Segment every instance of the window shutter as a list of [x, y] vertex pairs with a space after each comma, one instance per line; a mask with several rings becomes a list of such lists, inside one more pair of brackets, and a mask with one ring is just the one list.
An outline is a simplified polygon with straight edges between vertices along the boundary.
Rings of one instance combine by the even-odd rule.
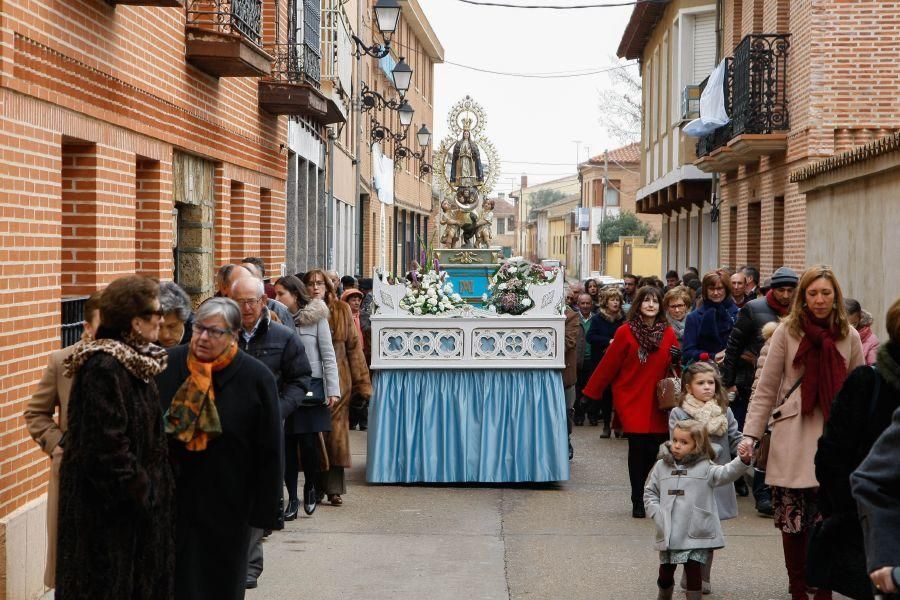
[[715, 28], [716, 24], [715, 13], [704, 13], [696, 16], [694, 22], [693, 51], [694, 62], [693, 67], [693, 84], [699, 84], [709, 75], [715, 66], [716, 46], [716, 35]]

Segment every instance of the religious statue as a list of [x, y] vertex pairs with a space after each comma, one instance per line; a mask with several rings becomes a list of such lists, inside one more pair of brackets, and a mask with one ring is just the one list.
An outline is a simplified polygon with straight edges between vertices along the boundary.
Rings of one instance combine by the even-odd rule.
[[495, 204], [493, 199], [485, 199], [482, 203], [482, 209], [481, 214], [476, 222], [475, 245], [479, 248], [489, 248], [491, 245], [493, 234], [492, 230], [494, 217], [493, 211]]
[[453, 147], [451, 159], [450, 183], [463, 187], [471, 187], [478, 186], [484, 182], [483, 168], [478, 147], [471, 138], [471, 132], [468, 126], [470, 120], [465, 120], [462, 138]]
[[443, 232], [441, 239], [442, 244], [447, 248], [454, 248], [458, 242], [460, 237], [460, 225], [457, 221], [452, 207], [449, 201], [445, 200], [441, 202], [441, 209], [440, 222]]

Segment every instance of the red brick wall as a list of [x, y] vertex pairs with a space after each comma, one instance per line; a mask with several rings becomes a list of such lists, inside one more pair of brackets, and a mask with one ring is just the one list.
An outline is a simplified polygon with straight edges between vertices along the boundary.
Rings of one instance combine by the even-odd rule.
[[[723, 10], [725, 20], [724, 53], [728, 56], [743, 36], [750, 33], [790, 33], [787, 94], [791, 128], [786, 153], [762, 158], [757, 165], [742, 166], [736, 171], [721, 175], [720, 190], [724, 206], [720, 236], [720, 254], [723, 265], [736, 266], [755, 260], [755, 246], [759, 246], [759, 267], [765, 277], [783, 263], [800, 270], [805, 266], [805, 198], [788, 179], [791, 172], [807, 163], [868, 142], [896, 130], [898, 123], [896, 99], [900, 93], [900, 85], [892, 67], [900, 57], [895, 38], [900, 25], [900, 2], [884, 2], [873, 0], [814, 2], [810, 0], [725, 0]], [[750, 201], [760, 201], [759, 225], [747, 221]], [[730, 206], [737, 207], [738, 221], [736, 228], [729, 227]], [[735, 231], [737, 239], [731, 240], [731, 231]]]
[[[47, 353], [59, 347], [60, 297], [69, 294], [87, 294], [122, 274], [140, 272], [168, 279], [172, 272], [172, 161], [175, 148], [216, 162], [215, 262], [260, 252], [269, 264], [277, 265], [284, 260], [284, 187], [286, 160], [279, 147], [285, 142], [286, 120], [269, 115], [257, 107], [257, 78], [215, 78], [185, 63], [185, 10], [173, 8], [115, 6], [99, 0], [2, 0], [0, 19], [0, 276], [0, 410], [0, 517], [43, 493], [48, 463], [24, 430], [21, 413], [47, 361]], [[238, 236], [232, 252], [229, 190], [233, 180], [249, 192], [234, 224]], [[266, 21], [272, 21], [271, 0], [266, 0]], [[260, 207], [261, 197], [271, 203]]]

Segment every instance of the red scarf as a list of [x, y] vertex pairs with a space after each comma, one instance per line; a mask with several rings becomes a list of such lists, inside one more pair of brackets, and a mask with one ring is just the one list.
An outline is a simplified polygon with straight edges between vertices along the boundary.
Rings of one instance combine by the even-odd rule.
[[775, 299], [773, 290], [769, 290], [766, 294], [765, 298], [767, 304], [779, 317], [783, 317], [789, 312], [790, 306], [783, 306]]
[[810, 415], [818, 405], [827, 421], [832, 403], [847, 376], [847, 367], [843, 357], [836, 347], [836, 343], [840, 335], [840, 326], [836, 323], [831, 323], [831, 317], [825, 320], [816, 318], [807, 308], [802, 318], [804, 336], [801, 340], [798, 350], [793, 360], [794, 367], [803, 368], [804, 374], [801, 386], [802, 414]]
[[649, 355], [659, 349], [665, 329], [668, 325], [666, 321], [656, 322], [652, 325], [648, 327], [643, 321], [639, 314], [629, 322], [632, 332], [639, 345], [638, 354], [639, 361], [643, 364], [647, 362]]

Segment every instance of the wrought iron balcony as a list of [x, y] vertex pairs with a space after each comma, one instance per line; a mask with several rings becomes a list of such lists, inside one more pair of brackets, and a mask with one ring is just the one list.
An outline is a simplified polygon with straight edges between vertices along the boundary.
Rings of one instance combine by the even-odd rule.
[[107, 0], [108, 3], [115, 5], [144, 6], [167, 7], [184, 7], [184, 0]]
[[[733, 56], [726, 60], [726, 76], [724, 84], [725, 108], [731, 120], [727, 125], [699, 139], [697, 145], [698, 167], [710, 172], [733, 168], [759, 158], [759, 156], [779, 151], [786, 147], [786, 133], [790, 127], [786, 88], [789, 34], [752, 34], [745, 37], [736, 48]], [[730, 151], [733, 156], [703, 161], [720, 149]], [[700, 87], [705, 88], [707, 80]]]
[[271, 73], [272, 58], [261, 49], [261, 30], [262, 0], [188, 0], [186, 31], [186, 55], [188, 61], [207, 73], [220, 77], [239, 76], [263, 76]]
[[344, 115], [331, 99], [320, 91], [321, 59], [309, 45], [301, 43], [268, 45], [266, 50], [275, 57], [271, 75], [259, 80], [259, 106], [271, 114], [309, 117], [323, 124], [329, 124], [346, 120]]

